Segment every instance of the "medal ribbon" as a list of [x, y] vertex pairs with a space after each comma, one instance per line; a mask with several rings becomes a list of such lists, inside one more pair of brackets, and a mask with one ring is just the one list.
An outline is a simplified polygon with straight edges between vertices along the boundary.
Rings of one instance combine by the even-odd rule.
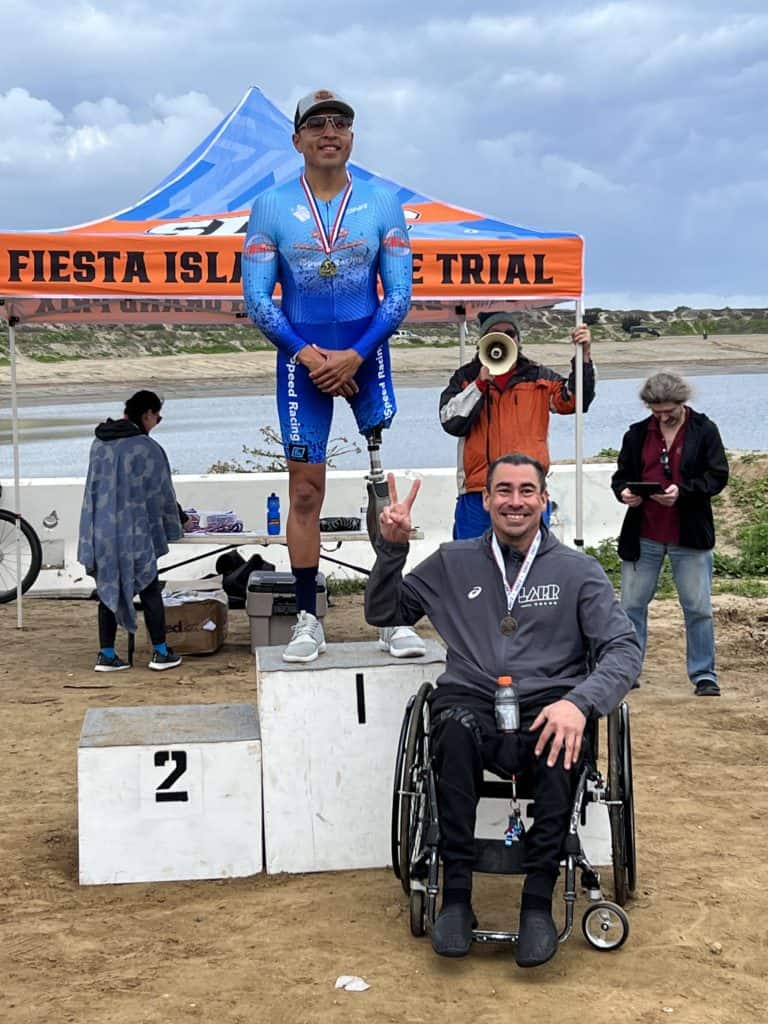
[[329, 257], [338, 238], [344, 216], [351, 197], [352, 187], [352, 179], [350, 173], [346, 171], [347, 184], [341, 199], [338, 210], [329, 235], [321, 218], [315, 197], [302, 172], [300, 181], [320, 236], [321, 247], [326, 256]]
[[513, 584], [509, 583], [506, 573], [503, 556], [494, 531], [492, 535], [491, 547], [494, 558], [501, 574], [506, 596], [508, 613], [511, 613], [515, 602], [530, 570], [539, 548], [541, 541], [541, 532], [538, 531], [527, 553]]

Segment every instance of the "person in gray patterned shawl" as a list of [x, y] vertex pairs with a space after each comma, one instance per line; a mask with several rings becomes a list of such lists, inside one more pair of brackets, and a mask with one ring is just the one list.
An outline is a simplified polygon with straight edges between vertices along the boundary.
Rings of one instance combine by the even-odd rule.
[[156, 562], [183, 533], [182, 514], [173, 487], [169, 463], [163, 448], [147, 435], [161, 422], [162, 401], [153, 391], [141, 390], [126, 401], [123, 420], [108, 419], [96, 427], [90, 458], [80, 522], [78, 559], [95, 579], [99, 603], [99, 650], [95, 671], [117, 671], [131, 667], [116, 654], [115, 642], [118, 623], [132, 635], [136, 630], [136, 617], [133, 605], [134, 595], [139, 594], [153, 650], [149, 668], [159, 670], [177, 667], [183, 660], [166, 645], [165, 616]]

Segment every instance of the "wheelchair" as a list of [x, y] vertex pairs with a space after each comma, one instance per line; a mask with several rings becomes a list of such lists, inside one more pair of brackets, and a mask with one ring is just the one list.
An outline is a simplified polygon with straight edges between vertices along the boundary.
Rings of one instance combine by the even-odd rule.
[[[582, 931], [587, 942], [599, 952], [620, 949], [629, 935], [629, 920], [623, 908], [637, 885], [634, 809], [629, 708], [625, 701], [603, 720], [589, 720], [585, 734], [589, 751], [575, 783], [573, 803], [564, 848], [564, 925], [558, 936], [561, 945], [573, 932], [577, 869], [581, 872], [581, 885], [590, 901], [582, 917]], [[410, 931], [417, 938], [431, 932], [435, 922], [440, 888], [439, 827], [435, 770], [432, 762], [430, 698], [434, 686], [427, 681], [408, 701], [401, 728], [397, 752], [392, 802], [391, 853], [393, 870], [409, 900]], [[605, 804], [610, 828], [613, 900], [604, 899], [600, 875], [585, 855], [579, 833], [587, 819], [588, 804]], [[523, 874], [525, 836], [508, 833], [501, 839], [475, 839], [474, 873], [497, 874]], [[483, 779], [479, 797], [506, 798], [516, 803], [527, 796], [523, 779]], [[518, 933], [473, 929], [473, 942], [517, 943]], [[598, 769], [600, 732], [607, 733], [605, 775]]]

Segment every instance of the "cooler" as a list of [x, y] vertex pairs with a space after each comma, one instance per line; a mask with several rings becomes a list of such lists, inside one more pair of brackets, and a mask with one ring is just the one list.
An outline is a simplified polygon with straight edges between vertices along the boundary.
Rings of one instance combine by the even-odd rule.
[[[295, 593], [295, 578], [291, 573], [275, 571], [255, 571], [250, 574], [247, 587], [246, 608], [250, 623], [251, 648], [254, 652], [257, 647], [286, 644], [290, 641], [292, 627], [296, 624], [297, 615]], [[322, 620], [327, 612], [327, 594], [325, 576], [318, 572], [316, 588], [317, 598], [317, 617]]]

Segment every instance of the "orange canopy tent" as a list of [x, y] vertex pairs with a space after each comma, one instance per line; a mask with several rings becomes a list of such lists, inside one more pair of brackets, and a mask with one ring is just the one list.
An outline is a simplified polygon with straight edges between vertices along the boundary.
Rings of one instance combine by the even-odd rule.
[[[299, 173], [302, 161], [291, 143], [292, 123], [257, 88], [250, 88], [237, 106], [175, 170], [140, 200], [110, 217], [66, 229], [28, 232], [0, 232], [0, 300], [5, 300], [4, 316], [21, 323], [82, 321], [105, 322], [242, 322], [245, 318], [241, 287], [241, 250], [251, 204], [258, 193]], [[518, 303], [531, 306], [581, 298], [583, 243], [578, 234], [534, 231], [437, 201], [352, 164], [352, 178], [371, 180], [396, 192], [403, 206], [414, 253], [413, 302], [409, 320], [460, 321], [480, 310]]]

